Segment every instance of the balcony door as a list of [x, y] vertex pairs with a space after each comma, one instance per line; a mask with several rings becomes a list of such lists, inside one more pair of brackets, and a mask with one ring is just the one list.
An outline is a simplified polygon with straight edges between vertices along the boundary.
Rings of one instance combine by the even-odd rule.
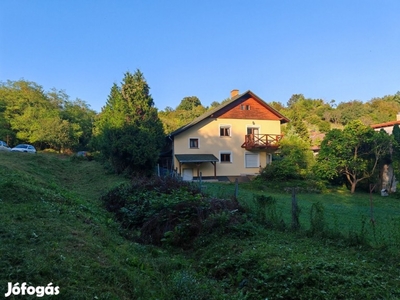
[[248, 142], [249, 142], [253, 145], [254, 145], [258, 144], [259, 140], [259, 127], [247, 127]]
[[250, 134], [254, 136], [254, 135], [259, 134], [259, 127], [247, 127], [247, 132], [248, 136]]

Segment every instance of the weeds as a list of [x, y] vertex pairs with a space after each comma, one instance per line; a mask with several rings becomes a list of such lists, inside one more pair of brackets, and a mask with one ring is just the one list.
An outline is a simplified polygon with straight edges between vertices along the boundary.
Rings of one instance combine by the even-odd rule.
[[279, 228], [285, 228], [285, 225], [282, 219], [277, 212], [276, 199], [270, 196], [261, 195], [257, 195], [254, 197], [257, 205], [257, 219], [260, 223], [265, 224], [270, 227]]
[[311, 235], [323, 235], [325, 231], [325, 222], [324, 209], [323, 205], [319, 202], [317, 202], [312, 204], [310, 212], [310, 222], [311, 226], [310, 231]]
[[[126, 230], [125, 236], [143, 244], [166, 245], [180, 247], [186, 249], [191, 247], [193, 242], [203, 231], [210, 232], [235, 221], [234, 212], [242, 209], [235, 200], [224, 200], [206, 197], [200, 193], [197, 186], [171, 177], [161, 178], [137, 178], [129, 185], [123, 185], [112, 190], [101, 198], [108, 210], [113, 212]], [[136, 235], [130, 234], [136, 230]]]

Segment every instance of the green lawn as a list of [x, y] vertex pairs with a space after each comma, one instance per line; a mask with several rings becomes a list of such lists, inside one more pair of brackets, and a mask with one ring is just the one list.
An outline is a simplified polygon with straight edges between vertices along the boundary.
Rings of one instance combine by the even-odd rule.
[[[336, 299], [400, 299], [400, 255], [381, 247], [369, 247], [365, 245], [348, 246], [329, 239], [309, 237], [301, 232], [271, 230], [254, 220], [249, 212], [246, 222], [222, 227], [209, 234], [202, 235], [196, 240], [193, 248], [186, 250], [174, 247], [157, 247], [149, 245], [141, 245], [123, 238], [121, 234], [122, 230], [112, 214], [106, 211], [98, 198], [111, 188], [128, 181], [124, 178], [109, 173], [96, 161], [72, 160], [67, 157], [40, 153], [36, 155], [0, 152], [0, 296], [7, 292], [8, 282], [17, 283], [25, 282], [30, 286], [45, 286], [50, 283], [61, 288], [57, 299]], [[352, 226], [359, 233], [363, 214], [369, 217], [369, 196], [360, 194], [351, 196], [346, 193], [325, 194], [298, 194], [299, 204], [302, 209], [300, 220], [306, 230], [309, 226], [308, 212], [313, 202], [322, 201], [326, 210], [326, 220], [330, 227], [343, 226], [344, 231]], [[277, 198], [277, 207], [285, 221], [289, 223], [291, 194], [254, 190], [244, 184], [239, 186], [239, 201], [245, 206], [255, 209], [253, 198], [255, 193], [265, 193]], [[398, 214], [397, 200], [374, 196], [376, 224], [379, 228], [385, 219], [395, 218]], [[234, 184], [207, 184], [207, 192], [219, 197], [233, 195]], [[14, 296], [14, 299], [36, 299], [37, 297]]]
[[[390, 197], [383, 197], [376, 193], [371, 194], [365, 193], [360, 193], [350, 194], [348, 190], [344, 189], [338, 189], [333, 192], [319, 193], [297, 193], [296, 198], [301, 211], [299, 219], [303, 229], [310, 229], [310, 212], [313, 203], [321, 203], [324, 209], [325, 222], [327, 227], [330, 231], [348, 236], [354, 233], [360, 234], [362, 230], [366, 238], [371, 245], [378, 247], [385, 245], [390, 247], [397, 251], [400, 245], [400, 200]], [[247, 183], [239, 185], [238, 200], [245, 206], [253, 210], [257, 209], [254, 199], [254, 195], [264, 195], [271, 196], [277, 200], [277, 211], [288, 226], [291, 224], [291, 216], [292, 196], [291, 191], [278, 191], [274, 189], [254, 187], [256, 186]], [[206, 183], [204, 191], [218, 197], [231, 197], [235, 192], [235, 183]], [[371, 199], [372, 201], [372, 214], [371, 211]], [[375, 222], [371, 222], [372, 217]]]

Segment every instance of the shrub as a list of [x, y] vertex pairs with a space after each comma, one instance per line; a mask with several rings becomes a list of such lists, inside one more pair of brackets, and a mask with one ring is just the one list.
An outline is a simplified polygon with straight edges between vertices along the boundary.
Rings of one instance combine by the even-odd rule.
[[314, 158], [309, 149], [310, 145], [298, 136], [293, 134], [284, 137], [286, 138], [282, 140], [279, 156], [275, 156], [271, 165], [267, 165], [261, 172], [261, 176], [266, 179], [271, 180], [305, 179], [308, 175], [314, 162]]
[[262, 178], [269, 180], [283, 180], [298, 179], [299, 177], [298, 173], [296, 169], [296, 166], [289, 161], [284, 159], [280, 159], [275, 161], [270, 165], [269, 165], [262, 170], [260, 174]]
[[257, 220], [262, 224], [272, 227], [281, 229], [285, 229], [286, 226], [281, 216], [277, 212], [276, 199], [270, 196], [260, 195], [255, 195], [254, 198], [257, 208], [256, 212], [257, 214]]
[[[102, 199], [108, 211], [114, 212], [117, 219], [122, 225], [125, 230], [125, 236], [145, 244], [177, 246], [184, 248], [190, 248], [193, 242], [203, 231], [210, 232], [218, 228], [225, 228], [227, 224], [238, 222], [234, 212], [242, 209], [236, 200], [209, 199], [200, 193], [197, 186], [171, 177], [162, 178], [156, 177], [149, 178], [136, 176], [130, 185], [121, 185], [109, 191]], [[131, 233], [135, 230], [139, 232], [135, 235]]]

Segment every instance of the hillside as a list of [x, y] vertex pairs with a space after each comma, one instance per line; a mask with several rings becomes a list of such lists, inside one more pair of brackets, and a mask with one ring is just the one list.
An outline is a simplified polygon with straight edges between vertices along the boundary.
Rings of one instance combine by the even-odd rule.
[[[398, 258], [386, 255], [385, 249], [371, 249], [359, 246], [345, 246], [331, 241], [308, 238], [302, 235], [269, 230], [249, 218], [247, 222], [202, 236], [195, 243], [193, 248], [185, 251], [178, 248], [147, 246], [126, 240], [121, 235], [121, 228], [112, 214], [106, 211], [99, 198], [112, 188], [127, 181], [121, 177], [106, 173], [105, 169], [95, 161], [73, 160], [67, 157], [45, 154], [29, 155], [22, 153], [0, 153], [0, 271], [0, 295], [6, 295], [9, 282], [21, 284], [25, 281], [28, 286], [46, 286], [50, 283], [59, 287], [60, 293], [56, 299], [295, 299], [398, 299], [400, 295], [400, 275]], [[30, 299], [18, 296], [14, 299]]]
[[[105, 170], [96, 162], [76, 161], [45, 154], [27, 155], [16, 153], [0, 153], [1, 226], [0, 231], [0, 271], [0, 294], [5, 295], [8, 282], [27, 282], [31, 286], [45, 286], [51, 282], [60, 288], [59, 299], [132, 299], [132, 294], [141, 294], [145, 300], [151, 298], [151, 291], [143, 290], [149, 282], [159, 280], [157, 272], [153, 270], [154, 260], [145, 248], [125, 241], [118, 235], [118, 225], [113, 222], [112, 217], [102, 207], [99, 202], [99, 196], [109, 188], [126, 180], [121, 178], [105, 174]], [[145, 285], [140, 283], [143, 279]]]

